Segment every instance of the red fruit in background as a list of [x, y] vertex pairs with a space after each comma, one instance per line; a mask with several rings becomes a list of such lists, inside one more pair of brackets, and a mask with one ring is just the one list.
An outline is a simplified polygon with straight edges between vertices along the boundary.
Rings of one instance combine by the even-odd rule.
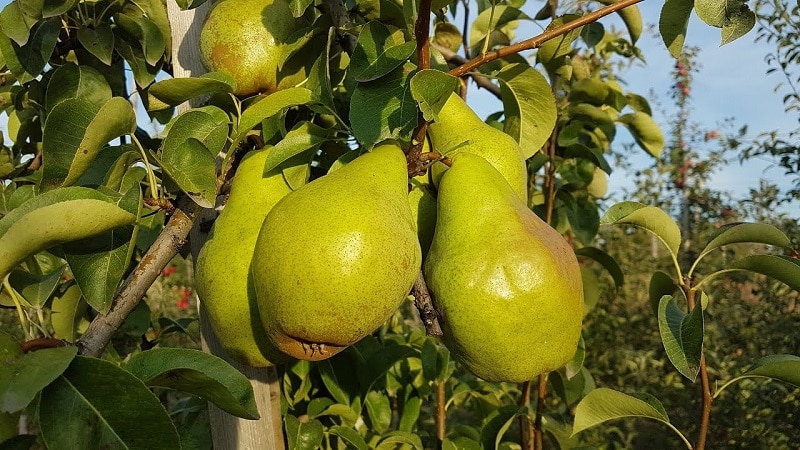
[[169, 266], [169, 267], [164, 268], [162, 272], [163, 276], [167, 277], [176, 272], [176, 270], [177, 270], [175, 266]]
[[189, 302], [187, 298], [186, 298], [181, 297], [176, 303], [176, 305], [179, 309], [184, 310], [188, 308], [189, 304]]

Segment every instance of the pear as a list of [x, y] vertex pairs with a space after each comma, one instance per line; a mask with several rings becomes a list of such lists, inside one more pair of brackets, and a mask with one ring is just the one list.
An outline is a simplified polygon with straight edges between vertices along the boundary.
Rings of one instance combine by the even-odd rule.
[[598, 167], [594, 168], [593, 176], [591, 181], [586, 188], [588, 193], [592, 196], [596, 198], [602, 198], [607, 194], [608, 190], [608, 177], [606, 173]]
[[[481, 120], [459, 95], [452, 93], [440, 111], [435, 121], [427, 128], [433, 150], [449, 157], [464, 152], [476, 154], [483, 157], [503, 175], [514, 191], [524, 202], [528, 199], [528, 182], [527, 167], [520, 147], [516, 140], [504, 132], [489, 125]], [[448, 167], [438, 161], [431, 166], [431, 178], [437, 187], [442, 174]]]
[[259, 233], [251, 269], [263, 324], [275, 346], [292, 357], [308, 360], [323, 360], [341, 351], [373, 331], [391, 316], [406, 297], [420, 270], [421, 253], [407, 197], [408, 180], [405, 155], [397, 144], [389, 143], [380, 145], [341, 168], [303, 186], [280, 201], [267, 216]]
[[305, 79], [316, 57], [317, 53], [302, 52], [284, 62], [281, 47], [289, 42], [293, 33], [309, 25], [303, 18], [293, 18], [288, 0], [224, 0], [217, 3], [208, 15], [201, 29], [199, 40], [199, 48], [202, 61], [208, 70], [224, 72], [236, 81], [235, 95], [247, 96], [259, 93], [267, 94], [297, 85]]
[[289, 359], [271, 344], [262, 325], [257, 308], [252, 280], [249, 276], [249, 269], [260, 227], [269, 210], [283, 197], [291, 192], [280, 171], [276, 169], [263, 176], [263, 169], [271, 147], [248, 153], [241, 162], [233, 179], [230, 195], [225, 207], [212, 228], [209, 238], [199, 253], [195, 268], [196, 289], [204, 307], [212, 328], [226, 352], [236, 361], [252, 366], [263, 367], [283, 362]]
[[535, 215], [519, 197], [498, 171], [482, 157], [468, 153], [459, 153], [452, 158], [452, 167], [444, 172], [439, 185], [437, 219], [433, 242], [423, 270], [443, 327], [443, 341], [457, 359], [478, 376], [489, 381], [521, 382], [563, 366], [575, 353], [582, 325], [583, 295], [581, 275], [575, 254], [562, 236]]
[[[413, 177], [409, 183], [410, 187], [408, 197], [414, 223], [415, 223], [419, 241], [421, 246], [423, 260], [424, 260], [430, 247], [433, 237], [436, 220], [436, 205], [435, 190], [431, 184], [429, 172], [425, 174]], [[430, 152], [430, 145], [429, 140], [426, 136], [421, 153], [426, 153]]]

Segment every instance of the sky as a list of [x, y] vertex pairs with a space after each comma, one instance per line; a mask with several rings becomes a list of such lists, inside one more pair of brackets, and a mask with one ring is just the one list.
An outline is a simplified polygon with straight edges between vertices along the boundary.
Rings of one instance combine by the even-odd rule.
[[[700, 70], [694, 77], [691, 100], [693, 108], [691, 120], [708, 129], [713, 129], [726, 118], [733, 118], [737, 128], [746, 124], [749, 128], [749, 136], [753, 137], [762, 132], [777, 130], [785, 134], [799, 126], [798, 116], [784, 113], [780, 92], [774, 92], [774, 86], [782, 80], [779, 75], [766, 76], [767, 65], [763, 57], [772, 49], [765, 43], [754, 43], [755, 30], [734, 42], [720, 47], [720, 30], [704, 25], [693, 14], [685, 45], [700, 47]], [[657, 24], [662, 1], [647, 0], [639, 4], [645, 24], [645, 32], [637, 44], [645, 56], [647, 64], [635, 67], [619, 76], [627, 83], [626, 90], [646, 96], [654, 106], [658, 101], [665, 106], [671, 105], [667, 92], [671, 84], [670, 73], [674, 61], [657, 35], [647, 31], [648, 25]], [[765, 178], [785, 188], [791, 184], [780, 168], [772, 168], [769, 161], [750, 161], [740, 166], [738, 159], [714, 176], [710, 187], [730, 192], [737, 197], [746, 197], [749, 188], [757, 186], [760, 178]], [[500, 109], [500, 102], [484, 91], [471, 89], [469, 102], [482, 118]], [[630, 176], [619, 169], [611, 175], [609, 182], [611, 193], [618, 193], [624, 188], [631, 189]], [[517, 31], [518, 41], [540, 33], [542, 23], [522, 22]], [[653, 162], [642, 152], [636, 152], [629, 157], [636, 167], [645, 167]], [[615, 14], [600, 20], [605, 27], [623, 29], [622, 23]], [[530, 16], [534, 16], [542, 2], [529, 1], [522, 9]], [[654, 107], [654, 119], [666, 129], [668, 122], [662, 111]], [[632, 140], [621, 126], [617, 138], [620, 143]], [[796, 202], [788, 212], [797, 215], [800, 208]], [[5, 129], [4, 115], [0, 120], [0, 131]], [[10, 0], [0, 0], [0, 8], [8, 4]]]

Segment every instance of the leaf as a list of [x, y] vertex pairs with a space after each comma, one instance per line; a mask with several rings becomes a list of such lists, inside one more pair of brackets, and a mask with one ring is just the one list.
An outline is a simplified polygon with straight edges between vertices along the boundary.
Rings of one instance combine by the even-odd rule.
[[96, 448], [103, 446], [133, 450], [172, 450], [180, 448], [179, 436], [169, 416], [156, 396], [137, 378], [110, 362], [99, 359], [77, 356], [66, 371], [43, 391], [39, 405], [41, 436], [48, 449], [55, 450], [81, 448]]
[[[87, 239], [74, 241], [63, 245], [64, 256], [83, 295], [88, 304], [101, 313], [107, 313], [119, 285], [127, 269], [133, 254], [131, 247], [133, 237], [136, 232], [136, 227], [132, 225], [113, 229]], [[117, 205], [138, 217], [141, 212], [141, 191], [139, 186], [135, 186], [126, 193]]]
[[409, 140], [411, 134], [417, 123], [417, 106], [410, 92], [410, 77], [402, 68], [398, 68], [389, 74], [376, 81], [367, 83], [359, 83], [354, 90], [352, 95], [349, 116], [353, 133], [357, 140], [365, 147], [371, 147], [377, 143], [387, 139]]
[[339, 403], [345, 405], [349, 405], [350, 401], [350, 395], [340, 386], [339, 378], [334, 370], [334, 369], [330, 360], [324, 360], [317, 364], [317, 368], [324, 385], [333, 398]]
[[331, 59], [330, 50], [336, 38], [335, 28], [331, 27], [328, 32], [327, 43], [322, 53], [313, 65], [310, 72], [305, 87], [314, 93], [315, 100], [333, 112], [335, 108], [331, 83], [330, 67], [329, 63]]
[[630, 225], [635, 227], [644, 229], [656, 235], [666, 246], [673, 256], [677, 255], [681, 241], [680, 229], [668, 214], [662, 210], [656, 207], [647, 206], [640, 203], [629, 201], [625, 201], [616, 204], [611, 207], [600, 220], [601, 225], [619, 224], [624, 225]]
[[61, 22], [56, 17], [34, 23], [27, 41], [22, 47], [17, 42], [0, 37], [0, 50], [6, 66], [14, 75], [19, 83], [26, 83], [39, 76], [47, 64], [55, 48], [60, 30]]
[[749, 255], [730, 264], [724, 270], [708, 276], [707, 278], [720, 273], [737, 270], [751, 271], [771, 277], [786, 284], [796, 291], [800, 291], [800, 260], [784, 256], [770, 255]]
[[564, 152], [564, 158], [582, 158], [588, 160], [597, 166], [606, 173], [608, 174], [612, 173], [612, 169], [601, 151], [594, 147], [588, 147], [585, 145], [579, 143], [575, 143], [567, 146]]
[[739, 10], [742, 5], [746, 5], [746, 0], [695, 0], [694, 8], [697, 15], [700, 19], [708, 25], [715, 27], [720, 28], [728, 21], [733, 14]]
[[435, 380], [437, 373], [437, 361], [438, 355], [437, 346], [432, 338], [426, 338], [421, 350], [422, 375], [428, 380]]
[[313, 2], [313, 0], [289, 0], [289, 6], [293, 17], [297, 18], [301, 17], [306, 10]]
[[[525, 13], [518, 9], [510, 6], [493, 4], [492, 7], [483, 10], [473, 22], [470, 29], [469, 35], [469, 45], [471, 54], [476, 55], [482, 52], [484, 47], [491, 49], [498, 45], [507, 45], [513, 37], [513, 31], [518, 25], [519, 20], [532, 20]], [[488, 39], [488, 46], [485, 46], [485, 39]]]
[[397, 430], [410, 433], [414, 430], [415, 426], [419, 419], [422, 403], [422, 399], [419, 397], [411, 397], [406, 400], [403, 406]]
[[[585, 341], [581, 333], [576, 351], [572, 358], [564, 367], [564, 374], [569, 381], [583, 370], [583, 366], [586, 354]], [[594, 387], [593, 382], [592, 384], [592, 390]]]
[[752, 223], [734, 223], [725, 225], [719, 229], [701, 252], [697, 259], [699, 260], [712, 251], [722, 246], [739, 243], [758, 243], [787, 248], [791, 247], [791, 242], [785, 234], [774, 226], [768, 224]]
[[311, 103], [314, 98], [315, 94], [307, 88], [300, 87], [296, 87], [279, 91], [264, 97], [252, 104], [242, 113], [235, 133], [236, 137], [235, 141], [241, 141], [249, 131], [258, 125], [264, 120], [273, 116], [292, 106], [304, 105]]
[[101, 23], [94, 28], [82, 27], [77, 30], [77, 36], [78, 40], [85, 49], [103, 63], [109, 66], [112, 64], [112, 60], [115, 40], [114, 34], [109, 24], [105, 23]]
[[382, 434], [386, 432], [391, 424], [392, 416], [392, 411], [388, 397], [377, 391], [368, 392], [364, 401], [364, 406], [366, 407], [368, 416], [373, 429], [379, 433]]
[[671, 56], [678, 58], [681, 56], [688, 26], [689, 19], [694, 6], [694, 0], [666, 0], [662, 7], [659, 20], [659, 31], [666, 46]]
[[165, 79], [152, 84], [147, 90], [149, 111], [163, 110], [200, 96], [219, 92], [230, 93], [235, 89], [235, 81], [228, 75], [218, 72], [211, 72], [198, 77]]
[[316, 151], [327, 138], [329, 130], [307, 121], [302, 121], [295, 125], [286, 135], [281, 141], [277, 143], [269, 154], [265, 163], [264, 172], [266, 174], [282, 163], [299, 154], [312, 150]]
[[756, 16], [754, 12], [750, 10], [747, 4], [742, 4], [738, 11], [733, 12], [723, 25], [721, 33], [721, 45], [727, 44], [743, 36], [755, 27], [756, 20]]
[[611, 276], [617, 289], [621, 288], [624, 282], [624, 275], [619, 265], [614, 258], [603, 251], [595, 247], [590, 247], [586, 246], [575, 250], [576, 255], [586, 257], [592, 259], [600, 264]]
[[26, 44], [30, 36], [30, 30], [36, 24], [37, 20], [36, 16], [31, 16], [25, 13], [20, 6], [21, 2], [11, 1], [5, 6], [0, 14], [0, 30], [9, 38], [15, 42], [18, 46], [22, 46]]
[[51, 76], [45, 96], [45, 104], [48, 112], [64, 100], [75, 98], [86, 100], [98, 109], [112, 98], [112, 91], [105, 78], [100, 72], [88, 66], [80, 66], [71, 63], [67, 63], [57, 69]]
[[116, 205], [109, 197], [93, 189], [73, 187], [54, 190], [30, 199], [0, 219], [0, 279], [29, 256], [56, 245], [97, 235], [118, 227], [133, 224], [137, 216], [132, 214]]
[[198, 350], [175, 348], [155, 348], [133, 355], [124, 367], [147, 385], [172, 389], [198, 396], [213, 403], [223, 410], [235, 416], [250, 419], [258, 419], [259, 415], [252, 387], [247, 377], [219, 357]]
[[128, 64], [133, 74], [134, 80], [139, 88], [143, 88], [149, 85], [153, 82], [160, 71], [162, 63], [160, 62], [154, 66], [147, 63], [144, 55], [141, 49], [137, 47], [138, 43], [134, 46], [126, 40], [125, 33], [118, 31], [120, 28], [114, 28], [115, 36], [115, 50]]
[[[553, 71], [559, 66], [558, 59], [572, 52], [572, 42], [576, 40], [580, 35], [583, 27], [579, 27], [556, 38], [547, 41], [540, 46], [536, 55], [537, 61], [541, 62], [549, 71]], [[551, 30], [577, 19], [581, 16], [574, 15], [565, 15], [555, 19], [547, 26], [547, 30]]]
[[121, 135], [132, 134], [136, 129], [136, 116], [131, 104], [122, 97], [113, 97], [99, 107], [87, 100], [78, 98], [64, 100], [54, 107], [48, 116], [43, 133], [43, 163], [42, 186], [49, 188], [72, 185], [89, 167], [105, 144]]
[[572, 229], [579, 241], [585, 245], [590, 244], [593, 240], [597, 233], [599, 228], [599, 214], [596, 203], [585, 198], [579, 198], [575, 203], [574, 208], [566, 208], [566, 214]]
[[648, 292], [649, 301], [655, 315], [658, 316], [660, 302], [662, 297], [667, 296], [672, 296], [679, 288], [678, 284], [674, 282], [672, 278], [666, 273], [662, 271], [655, 271], [651, 277]]
[[8, 280], [10, 285], [26, 299], [31, 306], [38, 308], [43, 307], [56, 288], [66, 267], [62, 265], [55, 270], [47, 274], [38, 275], [22, 270], [13, 270], [9, 275]]
[[664, 148], [664, 136], [658, 124], [653, 120], [651, 116], [639, 111], [635, 111], [634, 113], [622, 115], [617, 120], [628, 128], [637, 144], [649, 154], [655, 158], [659, 157]]
[[755, 362], [751, 368], [743, 376], [759, 376], [766, 377], [792, 384], [796, 386], [800, 386], [800, 357], [794, 355], [782, 354], [770, 355], [762, 358]]
[[667, 415], [662, 404], [653, 396], [646, 394], [628, 395], [621, 392], [606, 388], [597, 388], [587, 394], [575, 408], [575, 416], [573, 428], [573, 435], [607, 421], [628, 417], [641, 417], [656, 420], [671, 426]]
[[557, 113], [554, 98], [550, 85], [541, 73], [526, 64], [514, 63], [504, 67], [496, 74], [500, 84], [505, 114], [504, 131], [518, 141], [523, 152], [523, 158], [527, 159], [539, 151], [552, 132], [555, 126]]
[[51, 323], [56, 337], [62, 339], [72, 342], [76, 341], [82, 321], [89, 325], [86, 316], [88, 305], [82, 298], [81, 291], [77, 284], [71, 284], [62, 295], [53, 299], [51, 306]]
[[124, 13], [114, 14], [114, 23], [123, 31], [138, 42], [141, 49], [141, 53], [147, 65], [152, 66], [156, 66], [163, 56], [166, 49], [166, 43], [165, 38], [158, 26], [151, 20], [147, 17], [139, 15], [134, 16]]
[[702, 311], [702, 307], [694, 307], [689, 314], [684, 313], [677, 305], [675, 298], [671, 295], [663, 295], [659, 302], [658, 317], [659, 329], [662, 341], [668, 357], [672, 363], [680, 373], [693, 382], [695, 381], [699, 370], [704, 334], [704, 323]]
[[42, 7], [41, 13], [43, 18], [48, 18], [62, 15], [70, 10], [76, 6], [79, 0], [45, 0]]
[[358, 36], [358, 41], [351, 58], [349, 70], [356, 81], [363, 82], [373, 81], [391, 72], [406, 61], [416, 49], [415, 41], [403, 42], [402, 33], [392, 33], [388, 28], [378, 21], [370, 21], [362, 29]]
[[288, 450], [315, 450], [319, 448], [324, 436], [324, 427], [318, 420], [302, 421], [289, 413], [284, 417], [286, 434], [288, 445]]
[[[638, 39], [641, 35], [643, 28], [643, 23], [640, 11], [639, 10], [638, 5], [631, 5], [617, 12], [624, 23], [629, 33], [631, 39], [631, 43], [635, 44]], [[619, 0], [599, 0], [599, 3], [606, 5], [610, 5], [615, 3]]]
[[438, 70], [426, 69], [418, 72], [412, 77], [410, 83], [412, 97], [417, 101], [426, 121], [434, 121], [438, 118], [438, 114], [452, 93], [458, 86], [459, 82], [457, 78]]
[[368, 446], [363, 437], [360, 436], [356, 431], [349, 427], [338, 425], [327, 428], [327, 433], [337, 436], [347, 444], [349, 444], [347, 448], [353, 447], [357, 450], [368, 450]]
[[[13, 413], [26, 408], [39, 392], [56, 379], [65, 371], [77, 353], [77, 347], [73, 346], [45, 349], [23, 354], [17, 343], [10, 339], [10, 343], [16, 345], [16, 349], [7, 349], [9, 338], [2, 339], [4, 348], [0, 348], [0, 354], [2, 358], [0, 362], [0, 412]], [[7, 336], [4, 332], [3, 336]]]
[[491, 412], [487, 418], [481, 430], [480, 438], [484, 449], [496, 449], [501, 441], [504, 434], [517, 417], [526, 416], [525, 409], [511, 405], [505, 405]]
[[[387, 434], [378, 444], [375, 448], [378, 450], [393, 450], [401, 446], [400, 444], [410, 445], [414, 450], [423, 450], [423, 446], [420, 437], [416, 434], [399, 431], [394, 431]], [[403, 449], [408, 447], [402, 446]]]
[[577, 403], [596, 387], [595, 382], [588, 369], [581, 366], [572, 378], [568, 378], [562, 369], [550, 373], [548, 378], [553, 387], [553, 390], [564, 403], [570, 408], [574, 408]]

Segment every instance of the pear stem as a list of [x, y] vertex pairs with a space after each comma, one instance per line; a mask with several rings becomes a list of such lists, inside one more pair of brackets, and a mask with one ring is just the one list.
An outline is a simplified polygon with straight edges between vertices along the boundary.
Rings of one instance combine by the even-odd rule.
[[591, 23], [595, 22], [601, 18], [635, 4], [639, 3], [644, 0], [622, 0], [580, 17], [563, 25], [546, 31], [534, 37], [509, 46], [502, 47], [496, 50], [484, 53], [476, 57], [456, 68], [449, 71], [449, 74], [460, 77], [472, 71], [483, 64], [524, 51], [538, 48], [547, 41], [563, 35], [575, 29]]
[[412, 288], [411, 292], [415, 299], [415, 305], [419, 313], [421, 320], [425, 326], [427, 335], [431, 336], [442, 337], [442, 330], [439, 321], [439, 315], [434, 306], [433, 307], [432, 297], [428, 289], [422, 272], [420, 272]]

